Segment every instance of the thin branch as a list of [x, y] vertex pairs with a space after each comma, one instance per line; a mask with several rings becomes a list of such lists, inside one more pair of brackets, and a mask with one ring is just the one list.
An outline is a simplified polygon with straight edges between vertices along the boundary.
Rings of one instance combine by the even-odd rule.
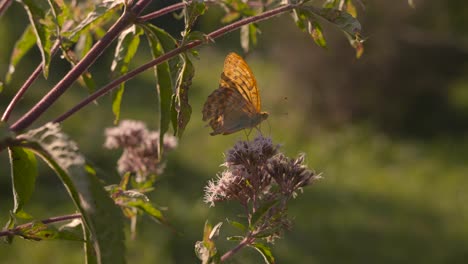
[[191, 2], [183, 2], [172, 5], [171, 5], [161, 9], [154, 12], [152, 12], [146, 15], [142, 16], [139, 17], [138, 20], [143, 22], [149, 20], [156, 18], [169, 13], [180, 9], [189, 4]]
[[96, 43], [86, 55], [69, 73], [50, 90], [50, 92], [45, 96], [32, 108], [10, 127], [11, 131], [18, 132], [26, 128], [30, 125], [46, 111], [75, 81], [77, 79], [89, 68], [104, 51], [118, 36], [127, 26], [131, 24], [135, 17], [139, 15], [142, 11], [152, 0], [139, 0], [131, 10], [130, 12], [125, 12], [113, 26], [109, 30], [105, 36], [100, 41]]
[[209, 41], [209, 40], [214, 39], [239, 28], [244, 25], [264, 20], [291, 10], [298, 5], [288, 4], [266, 12], [256, 16], [249, 17], [226, 26], [212, 32], [206, 36], [206, 41], [198, 40], [193, 41], [170, 51], [151, 61], [139, 67], [116, 79], [94, 93], [90, 95], [75, 106], [54, 120], [54, 122], [61, 122], [85, 106], [114, 89], [124, 82], [131, 79], [140, 73], [161, 63], [187, 50], [191, 49]]
[[[42, 223], [47, 225], [48, 224], [76, 219], [77, 219], [81, 218], [81, 214], [77, 213], [78, 214], [72, 214], [55, 217], [53, 217], [39, 221]], [[20, 231], [30, 227], [37, 222], [32, 222], [24, 224], [14, 227], [16, 228], [0, 231], [0, 237], [5, 236], [9, 236], [18, 234]]]
[[237, 246], [224, 254], [223, 255], [220, 260], [221, 263], [227, 260], [243, 248], [251, 244], [255, 241], [255, 238], [250, 235], [249, 235], [243, 239]]
[[4, 15], [3, 14], [8, 8], [11, 5], [12, 1], [13, 0], [2, 0], [4, 1], [0, 2], [0, 16]]
[[[23, 96], [24, 94], [38, 77], [42, 71], [43, 69], [43, 63], [40, 63], [36, 68], [31, 75], [25, 82], [21, 88], [18, 91], [10, 102], [5, 111], [1, 119], [2, 122], [7, 122], [10, 116], [13, 109], [19, 101]], [[60, 42], [61, 41], [57, 40], [51, 50], [51, 54], [55, 54], [55, 53], [58, 49], [60, 46]]]

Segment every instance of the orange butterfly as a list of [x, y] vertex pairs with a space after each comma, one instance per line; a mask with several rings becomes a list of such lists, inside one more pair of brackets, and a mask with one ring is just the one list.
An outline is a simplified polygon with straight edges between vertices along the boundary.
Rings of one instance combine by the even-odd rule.
[[261, 103], [256, 80], [251, 70], [247, 64], [240, 56], [235, 53], [229, 53], [225, 59], [223, 72], [221, 76], [219, 87], [209, 95], [203, 109], [203, 121], [208, 121], [213, 130], [212, 135], [222, 134], [227, 135], [246, 128], [253, 128], [259, 124], [268, 117], [268, 112], [261, 112]]

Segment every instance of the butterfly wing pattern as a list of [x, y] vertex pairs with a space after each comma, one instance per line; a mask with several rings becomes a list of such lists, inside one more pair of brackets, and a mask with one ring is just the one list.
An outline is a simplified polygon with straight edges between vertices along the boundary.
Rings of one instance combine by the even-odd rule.
[[203, 121], [208, 121], [213, 130], [212, 135], [222, 134], [227, 135], [246, 128], [251, 128], [256, 126], [268, 117], [268, 112], [261, 112], [261, 103], [256, 80], [251, 70], [247, 64], [240, 56], [235, 53], [229, 53], [225, 59], [223, 72], [221, 76], [219, 87], [209, 95], [203, 109]]

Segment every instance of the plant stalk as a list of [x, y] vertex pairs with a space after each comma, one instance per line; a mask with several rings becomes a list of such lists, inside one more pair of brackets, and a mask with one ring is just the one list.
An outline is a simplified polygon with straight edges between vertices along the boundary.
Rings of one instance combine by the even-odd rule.
[[259, 15], [246, 18], [238, 21], [214, 31], [207, 35], [205, 41], [197, 40], [191, 42], [172, 50], [149, 62], [139, 67], [116, 79], [94, 93], [90, 95], [65, 113], [56, 118], [53, 122], [61, 122], [85, 106], [114, 89], [124, 82], [131, 79], [140, 73], [161, 63], [189, 49], [199, 46], [234, 30], [251, 23], [258, 22], [291, 10], [298, 5], [288, 4], [263, 13]]

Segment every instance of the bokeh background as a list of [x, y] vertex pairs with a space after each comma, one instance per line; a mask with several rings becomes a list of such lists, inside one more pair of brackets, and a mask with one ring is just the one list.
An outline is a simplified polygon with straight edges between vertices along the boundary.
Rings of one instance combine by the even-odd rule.
[[[261, 125], [263, 133], [272, 137], [290, 157], [306, 152], [308, 166], [324, 177], [291, 202], [289, 214], [294, 220], [293, 228], [272, 247], [278, 263], [466, 263], [468, 256], [468, 5], [465, 0], [437, 0], [415, 1], [416, 9], [409, 7], [407, 1], [368, 0], [365, 9], [358, 5], [358, 13], [366, 39], [364, 56], [358, 60], [343, 34], [331, 25], [323, 24], [328, 50], [317, 47], [309, 36], [297, 29], [288, 14], [259, 24], [261, 32], [258, 46], [246, 58], [257, 78], [262, 97], [264, 111], [270, 112], [269, 120]], [[166, 172], [161, 176], [151, 197], [155, 204], [168, 208], [166, 215], [179, 234], [146, 218], [141, 219], [136, 240], [128, 240], [128, 263], [198, 263], [194, 253], [194, 243], [201, 238], [205, 219], [213, 223], [236, 218], [241, 211], [235, 204], [221, 204], [211, 209], [202, 201], [204, 184], [219, 172], [224, 153], [238, 140], [246, 139], [244, 133], [212, 137], [209, 130], [201, 120], [201, 110], [205, 99], [217, 86], [225, 54], [231, 51], [241, 52], [237, 31], [199, 49], [200, 59], [195, 61], [196, 73], [190, 92], [193, 115], [178, 148], [168, 155]], [[114, 166], [120, 153], [103, 149], [103, 128], [112, 126], [111, 95], [84, 109], [63, 123], [63, 128], [79, 145], [82, 151], [99, 170], [104, 181], [111, 184], [119, 180]], [[16, 239], [12, 245], [0, 245], [0, 263], [84, 263], [80, 243], [61, 241], [39, 242]], [[54, 174], [42, 163], [36, 191], [26, 211], [39, 219], [75, 212], [64, 188]], [[158, 109], [152, 72], [146, 72], [128, 83], [122, 107], [122, 118], [144, 120], [151, 129], [157, 129]], [[4, 77], [12, 47], [28, 20], [15, 2], [6, 14], [0, 18], [0, 75]], [[67, 63], [56, 57], [48, 80], [39, 80], [20, 103], [11, 120], [15, 120], [51, 88], [69, 68]], [[12, 204], [11, 185], [6, 152], [0, 154], [0, 223], [6, 223]], [[41, 59], [37, 51], [33, 51], [18, 67], [13, 83], [0, 94], [0, 109], [4, 109], [18, 87]], [[40, 125], [70, 108], [87, 94], [86, 89], [76, 84], [34, 126]], [[110, 81], [109, 68], [113, 51], [110, 51], [91, 68], [99, 87]], [[199, 30], [208, 32], [220, 26], [221, 10], [212, 7], [197, 25]], [[262, 259], [255, 251], [247, 249], [229, 263], [261, 263]], [[177, 36], [182, 24], [170, 16], [153, 21]], [[150, 60], [144, 39], [141, 51], [133, 63], [134, 67]], [[219, 241], [220, 250], [226, 250], [235, 246], [230, 242]], [[233, 230], [225, 224], [220, 235], [233, 235]], [[170, 1], [155, 1], [154, 8], [170, 5]]]

